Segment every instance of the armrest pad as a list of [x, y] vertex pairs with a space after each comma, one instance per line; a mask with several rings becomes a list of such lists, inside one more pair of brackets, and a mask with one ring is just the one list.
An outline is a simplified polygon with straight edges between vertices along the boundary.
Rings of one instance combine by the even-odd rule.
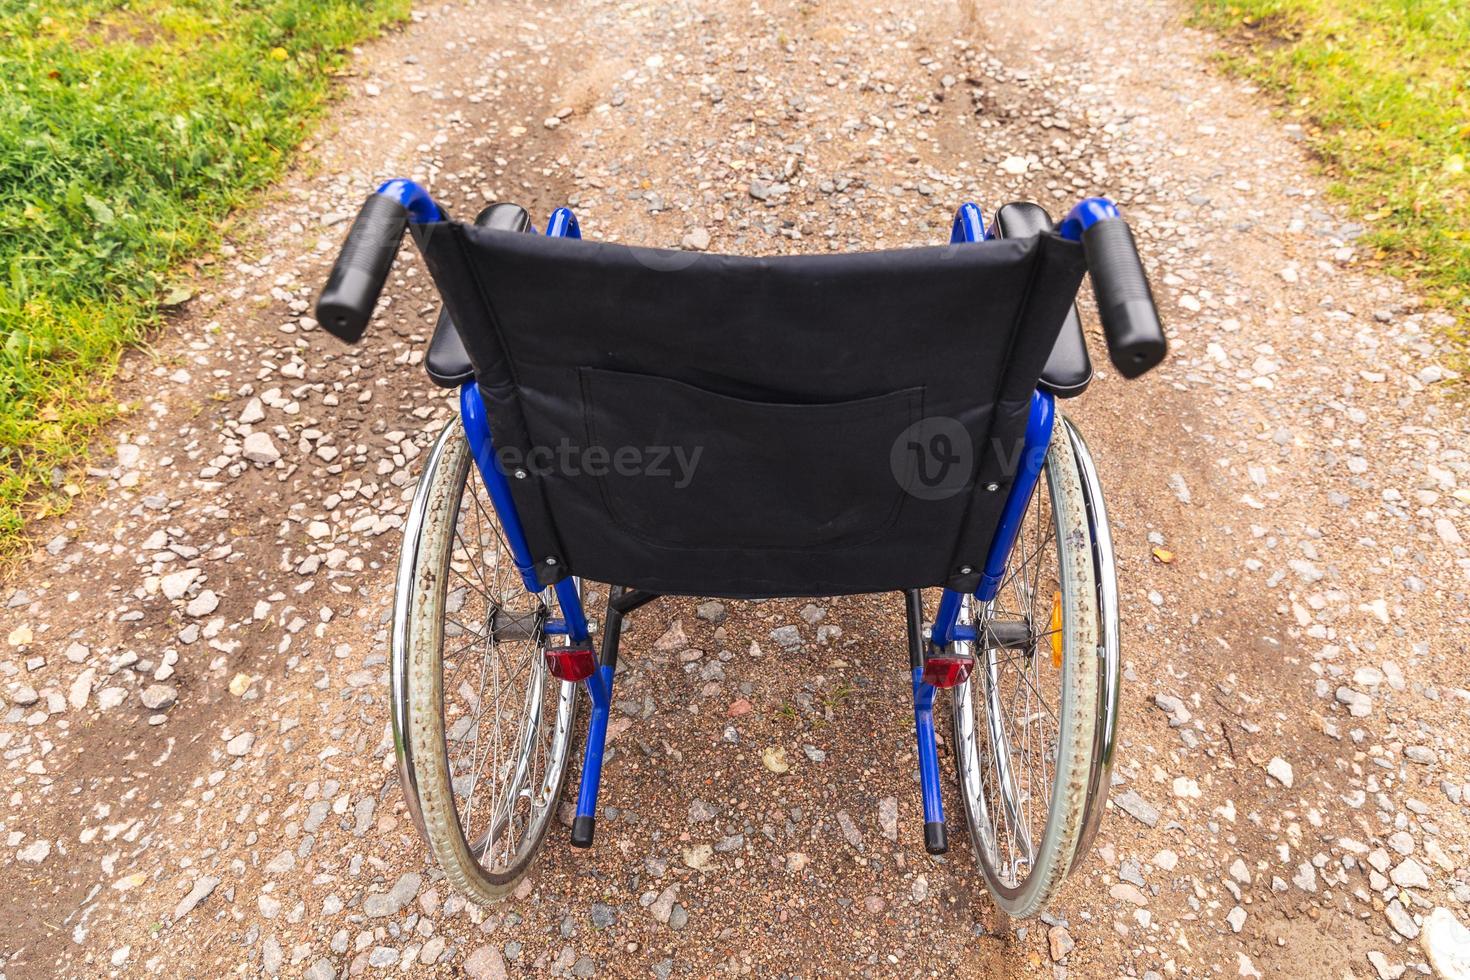
[[[1073, 397], [1084, 391], [1092, 379], [1093, 371], [1075, 304], [1069, 312], [1037, 385], [1059, 398]], [[1053, 221], [1044, 208], [1034, 203], [1018, 202], [1002, 206], [995, 215], [994, 226], [999, 238], [1024, 238], [1052, 229]]]

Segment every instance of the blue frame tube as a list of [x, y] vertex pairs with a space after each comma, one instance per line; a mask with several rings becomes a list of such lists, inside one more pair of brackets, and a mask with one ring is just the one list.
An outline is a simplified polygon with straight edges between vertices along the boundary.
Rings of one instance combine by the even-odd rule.
[[581, 239], [579, 223], [570, 208], [562, 207], [554, 210], [548, 221], [546, 232], [546, 237], [562, 237], [576, 239]]
[[376, 191], [377, 195], [385, 196], [397, 201], [408, 211], [410, 221], [414, 223], [436, 222], [444, 219], [444, 214], [425, 189], [414, 181], [399, 178], [384, 182]]
[[[1008, 493], [1001, 519], [991, 543], [976, 597], [985, 602], [994, 599], [1003, 578], [1005, 567], [1044, 463], [1055, 417], [1054, 397], [1049, 393], [1038, 390], [1033, 395], [1018, 472]], [[1079, 201], [1057, 229], [1061, 236], [1073, 241], [1080, 241], [1085, 230], [1098, 222], [1120, 218], [1118, 208], [1108, 199], [1095, 197]], [[979, 208], [972, 203], [965, 203], [957, 211], [952, 228], [951, 243], [968, 243], [990, 238]], [[958, 594], [945, 590], [931, 635], [933, 644], [944, 647], [957, 638], [956, 623], [960, 605]]]
[[[489, 492], [492, 504], [503, 529], [517, 569], [527, 590], [537, 594], [542, 590], [506, 477], [497, 463], [484, 402], [476, 382], [470, 381], [460, 387], [461, 419], [474, 459]], [[584, 609], [574, 580], [567, 576], [553, 585], [563, 617], [560, 622], [548, 621], [548, 632], [564, 632], [574, 644], [586, 641], [590, 635]]]
[[933, 712], [936, 688], [922, 681], [922, 666], [912, 669], [912, 683], [924, 819], [926, 826], [926, 843], [930, 838], [931, 832], [929, 828], [934, 825], [943, 825], [944, 820]]
[[[1034, 391], [1017, 473], [1004, 503], [1001, 518], [991, 542], [976, 597], [985, 603], [994, 599], [1003, 580], [1007, 561], [1013, 548], [1033, 492], [1044, 466], [1055, 417], [1055, 402], [1051, 393]], [[947, 588], [942, 594], [930, 636], [930, 644], [943, 649], [956, 640], [974, 640], [973, 627], [962, 627], [957, 624], [962, 595]]]
[[[1045, 459], [1045, 447], [1049, 444], [1055, 404], [1050, 394], [1038, 390], [1033, 396], [1018, 472], [1009, 492], [996, 533], [991, 542], [977, 595], [983, 602], [993, 598], [997, 589], [1027, 505]], [[960, 627], [957, 623], [961, 602], [960, 593], [945, 589], [930, 634], [930, 644], [943, 649], [956, 640], [974, 640], [973, 627]], [[951, 244], [965, 244], [987, 240], [993, 237], [985, 225], [981, 208], [967, 201], [956, 212], [951, 231]], [[1090, 224], [1106, 216], [1116, 216], [1116, 209], [1104, 199], [1088, 199], [1074, 208], [1067, 221]]]
[[[554, 585], [563, 614], [567, 635], [574, 645], [580, 644], [588, 639], [590, 633], [579, 593], [573, 580], [568, 576]], [[555, 209], [547, 222], [546, 236], [580, 239], [580, 228], [575, 214], [567, 207]], [[595, 674], [587, 680], [589, 692], [593, 692], [593, 679], [600, 676]], [[610, 698], [611, 676], [609, 672], [606, 687]], [[595, 704], [598, 698], [594, 692], [592, 696]], [[598, 764], [600, 768], [600, 739]]]
[[939, 647], [947, 647], [955, 638], [956, 625], [961, 605], [962, 594], [946, 588], [941, 595], [940, 602], [930, 639], [932, 644]]
[[[1055, 417], [1054, 398], [1048, 393], [1038, 390], [1033, 393], [1018, 469], [1004, 504], [1000, 521], [990, 545], [976, 597], [985, 603], [994, 598], [1003, 579], [1005, 568], [1044, 464]], [[924, 682], [922, 664], [911, 671], [926, 847], [931, 853], [941, 853], [947, 848], [933, 713], [936, 688]], [[963, 595], [955, 590], [944, 589], [927, 646], [944, 650], [956, 641], [976, 641], [975, 626], [958, 624]], [[980, 209], [972, 203], [963, 204], [955, 215], [950, 244], [972, 243], [989, 238]], [[1087, 212], [1076, 220], [1085, 221], [1095, 212]]]
[[985, 225], [981, 209], [973, 203], [965, 202], [957, 211], [953, 222], [950, 243], [957, 244], [976, 242], [986, 238]]
[[[539, 593], [542, 587], [534, 572], [534, 561], [505, 475], [497, 464], [486, 407], [477, 385], [472, 381], [460, 387], [461, 420], [477, 467], [487, 488], [517, 568], [528, 591]], [[408, 212], [411, 223], [444, 221], [444, 214], [425, 188], [413, 181], [400, 178], [384, 182], [375, 193], [398, 201]], [[569, 577], [554, 585], [564, 620], [547, 623], [558, 632], [564, 632], [575, 642], [585, 641], [589, 635], [585, 614], [574, 582]], [[556, 211], [546, 234], [556, 236], [581, 237], [575, 217], [567, 208]]]
[[564, 631], [574, 646], [580, 644], [589, 639], [590, 631], [575, 580], [569, 576], [555, 583], [554, 588], [563, 617]]
[[[602, 665], [585, 682], [593, 705], [576, 808], [576, 820], [589, 822], [595, 818], [612, 692], [615, 668], [611, 665]], [[587, 823], [588, 839], [585, 843], [590, 843], [591, 824]]]
[[1101, 221], [1120, 218], [1120, 213], [1115, 204], [1106, 198], [1094, 197], [1085, 199], [1075, 205], [1057, 229], [1059, 234], [1068, 240], [1080, 242], [1086, 230]]
[[1045, 463], [1055, 417], [1054, 396], [1038, 389], [1033, 394], [1018, 471], [1005, 501], [1000, 522], [992, 539], [982, 577], [975, 596], [984, 603], [994, 599], [1003, 580], [1006, 566], [1032, 495]]
[[507, 478], [498, 465], [489, 426], [487, 411], [476, 382], [471, 380], [460, 387], [461, 419], [475, 462], [490, 495], [493, 507], [499, 519], [516, 566], [528, 591], [539, 593], [542, 589], [535, 573], [535, 564], [511, 494]]
[[[484, 401], [476, 383], [471, 380], [460, 388], [461, 418], [474, 459], [489, 492], [517, 568], [528, 591], [541, 592], [535, 573], [531, 552], [512, 497], [508, 481], [497, 462]], [[602, 768], [615, 667], [603, 664], [584, 683], [593, 704], [581, 778], [573, 834], [573, 844], [590, 845]], [[571, 646], [588, 642], [590, 631], [576, 582], [570, 576], [553, 584], [563, 619], [546, 623], [548, 634], [565, 634]], [[568, 209], [559, 209], [548, 224], [547, 234], [553, 237], [580, 237], [576, 219]]]

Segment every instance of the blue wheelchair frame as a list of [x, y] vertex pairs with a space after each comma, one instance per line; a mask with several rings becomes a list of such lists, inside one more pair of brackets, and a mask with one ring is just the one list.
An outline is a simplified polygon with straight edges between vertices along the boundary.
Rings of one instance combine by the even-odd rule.
[[[924, 665], [929, 656], [947, 651], [957, 642], [972, 643], [978, 639], [974, 625], [959, 623], [963, 594], [945, 588], [932, 626], [921, 632], [918, 628], [922, 612], [914, 594], [908, 604], [912, 685], [927, 849], [938, 854], [947, 848], [933, 712], [937, 687], [925, 680]], [[996, 598], [1022, 522], [1045, 463], [1056, 414], [1053, 394], [1038, 389], [1033, 394], [1017, 475], [1010, 487], [974, 598], [983, 604]], [[584, 847], [591, 843], [616, 663], [616, 637], [622, 614], [654, 597], [636, 592], [610, 602], [601, 656], [595, 670], [583, 681], [593, 704], [571, 843]], [[541, 593], [531, 553], [505, 474], [496, 463], [486, 407], [476, 382], [470, 380], [459, 389], [461, 420], [477, 467], [486, 486], [521, 578], [529, 592]], [[562, 618], [549, 620], [544, 628], [547, 635], [562, 637], [572, 647], [590, 646], [590, 631], [576, 580], [567, 576], [553, 586]], [[401, 203], [413, 223], [435, 222], [446, 217], [425, 189], [412, 181], [399, 179], [383, 183], [376, 193]], [[1100, 222], [1120, 219], [1116, 205], [1104, 198], [1087, 198], [1076, 205], [1056, 230], [1064, 238], [1080, 242], [1085, 231]], [[952, 225], [951, 245], [997, 238], [994, 226], [986, 227], [980, 207], [968, 202], [959, 208]], [[581, 238], [578, 221], [568, 208], [557, 208], [547, 221], [547, 237]]]

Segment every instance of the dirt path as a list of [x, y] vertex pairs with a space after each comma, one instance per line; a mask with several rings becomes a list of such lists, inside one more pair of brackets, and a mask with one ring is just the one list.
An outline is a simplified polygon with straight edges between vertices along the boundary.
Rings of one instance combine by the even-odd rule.
[[[94, 471], [83, 502], [0, 592], [0, 745], [9, 782], [0, 875], [2, 977], [430, 974], [619, 976], [802, 975], [1395, 977], [1426, 962], [1416, 938], [1437, 904], [1470, 921], [1467, 602], [1470, 483], [1466, 413], [1445, 393], [1429, 315], [1400, 287], [1359, 270], [1353, 228], [1323, 196], [1294, 137], [1247, 88], [1208, 69], [1209, 40], [1181, 27], [1174, 5], [1123, 0], [939, 4], [878, 11], [857, 1], [614, 5], [575, 0], [558, 6], [477, 2], [423, 8], [412, 28], [367, 49], [331, 127], [267, 207], [246, 219], [176, 331], [126, 371], [140, 409], [117, 432], [116, 465]], [[439, 882], [403, 811], [386, 732], [386, 620], [401, 519], [420, 455], [452, 409], [416, 367], [437, 306], [417, 261], [400, 261], [388, 314], [362, 349], [343, 350], [305, 318], [332, 250], [366, 189], [393, 174], [421, 178], [458, 215], [496, 198], [523, 202], [537, 216], [571, 202], [588, 236], [756, 254], [941, 242], [958, 203], [1033, 198], [1060, 212], [1086, 192], [1117, 197], [1140, 236], [1173, 337], [1173, 359], [1140, 384], [1104, 377], [1073, 406], [1100, 464], [1121, 554], [1127, 688], [1114, 800], [1095, 855], [1045, 920], [1016, 925], [994, 912], [962, 840], [945, 860], [924, 855], [898, 600], [730, 603], [722, 624], [697, 617], [694, 602], [664, 600], [632, 618], [597, 848], [575, 853], [555, 833], [530, 883], [500, 908], [466, 907]], [[752, 658], [785, 625], [801, 630], [799, 648]], [[654, 651], [674, 623], [701, 659]], [[759, 764], [763, 748], [780, 745], [796, 765], [778, 777]], [[897, 840], [878, 819], [885, 799], [897, 800]]]

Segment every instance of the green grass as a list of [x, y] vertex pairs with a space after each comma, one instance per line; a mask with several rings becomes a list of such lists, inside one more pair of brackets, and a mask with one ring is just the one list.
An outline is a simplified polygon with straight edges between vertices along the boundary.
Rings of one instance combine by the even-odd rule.
[[65, 506], [65, 475], [80, 462], [99, 426], [118, 411], [107, 391], [122, 348], [143, 339], [160, 324], [162, 304], [178, 297], [192, 270], [185, 262], [210, 247], [229, 212], [279, 176], [332, 89], [332, 79], [354, 43], [407, 16], [409, 0], [70, 0], [0, 0], [0, 555], [18, 547], [25, 518]]
[[1261, 82], [1280, 96], [1287, 111], [1304, 124], [1312, 146], [1334, 180], [1334, 191], [1369, 227], [1365, 239], [1389, 271], [1409, 277], [1457, 318], [1461, 342], [1470, 316], [1470, 4], [1463, 0], [1195, 0], [1201, 22], [1220, 31], [1231, 43], [1226, 58], [1231, 67]]

